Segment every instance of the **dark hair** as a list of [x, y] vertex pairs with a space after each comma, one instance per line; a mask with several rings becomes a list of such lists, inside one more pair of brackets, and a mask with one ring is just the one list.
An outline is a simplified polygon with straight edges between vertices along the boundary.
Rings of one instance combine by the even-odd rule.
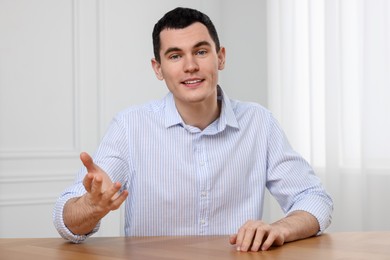
[[208, 31], [216, 46], [216, 51], [218, 52], [220, 48], [220, 44], [217, 32], [215, 27], [209, 17], [205, 14], [199, 11], [194, 9], [178, 7], [172, 10], [167, 13], [155, 24], [152, 35], [153, 41], [154, 54], [155, 58], [159, 63], [161, 59], [160, 54], [160, 49], [161, 45], [160, 40], [160, 32], [165, 29], [182, 29], [187, 27], [191, 25], [196, 22], [200, 22], [207, 27]]

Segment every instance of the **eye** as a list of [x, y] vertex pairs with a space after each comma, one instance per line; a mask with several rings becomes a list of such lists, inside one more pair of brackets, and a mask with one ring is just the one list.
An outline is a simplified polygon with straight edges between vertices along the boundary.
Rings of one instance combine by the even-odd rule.
[[182, 56], [178, 54], [173, 54], [169, 56], [169, 59], [172, 60], [177, 60]]
[[207, 50], [203, 49], [199, 50], [196, 52], [196, 55], [201, 56], [205, 56], [207, 54]]

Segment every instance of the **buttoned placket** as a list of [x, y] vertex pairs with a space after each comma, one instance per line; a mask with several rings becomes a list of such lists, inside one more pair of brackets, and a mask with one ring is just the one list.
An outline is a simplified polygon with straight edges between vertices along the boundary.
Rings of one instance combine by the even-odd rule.
[[199, 132], [193, 140], [194, 149], [194, 153], [196, 161], [197, 167], [197, 173], [199, 192], [198, 197], [199, 195], [199, 215], [198, 220], [199, 230], [199, 234], [204, 235], [208, 233], [209, 217], [209, 175], [208, 168], [207, 152], [205, 148], [204, 140], [204, 136]]

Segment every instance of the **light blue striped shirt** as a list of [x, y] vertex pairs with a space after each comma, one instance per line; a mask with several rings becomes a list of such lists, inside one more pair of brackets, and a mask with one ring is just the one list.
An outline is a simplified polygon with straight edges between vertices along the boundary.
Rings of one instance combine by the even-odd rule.
[[[185, 124], [178, 113], [171, 93], [161, 100], [129, 108], [115, 116], [94, 157], [94, 161], [111, 176], [112, 180], [121, 182], [130, 193], [125, 203], [125, 236], [194, 235], [234, 234], [248, 219], [262, 219], [265, 188], [276, 198], [285, 214], [296, 210], [304, 210], [315, 216], [319, 222], [321, 232], [330, 225], [333, 206], [332, 200], [326, 192], [310, 166], [302, 157], [292, 150], [284, 134], [270, 112], [258, 104], [231, 100], [219, 89], [222, 106], [220, 117], [203, 130]], [[64, 191], [56, 203], [54, 210], [54, 224], [61, 236], [75, 242], [80, 242], [88, 236], [73, 235], [63, 223], [62, 209], [67, 200], [85, 193], [82, 181], [86, 172], [83, 168], [77, 175], [75, 184]], [[90, 235], [98, 230], [99, 224]]]

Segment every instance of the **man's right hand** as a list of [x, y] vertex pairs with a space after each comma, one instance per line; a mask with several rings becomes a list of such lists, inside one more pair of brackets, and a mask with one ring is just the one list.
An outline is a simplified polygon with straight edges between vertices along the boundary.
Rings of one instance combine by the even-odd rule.
[[125, 201], [128, 195], [128, 191], [124, 190], [120, 194], [121, 184], [118, 182], [113, 183], [107, 173], [102, 170], [99, 166], [94, 163], [90, 155], [84, 152], [80, 154], [80, 158], [87, 170], [87, 173], [83, 180], [83, 184], [87, 192], [82, 196], [77, 198], [71, 199], [65, 204], [63, 216], [65, 225], [73, 232], [71, 233], [82, 235], [90, 233], [101, 219], [111, 211], [119, 208], [121, 204]]
[[126, 190], [119, 194], [119, 191], [121, 187], [121, 184], [117, 182], [113, 183], [108, 175], [98, 166], [94, 163], [90, 155], [84, 152], [80, 154], [80, 158], [87, 170], [87, 173], [83, 180], [83, 184], [87, 192], [83, 197], [85, 198], [85, 202], [91, 207], [94, 208], [94, 212], [97, 213], [101, 212], [101, 214], [106, 215], [109, 211], [118, 209], [127, 197], [128, 193]]

